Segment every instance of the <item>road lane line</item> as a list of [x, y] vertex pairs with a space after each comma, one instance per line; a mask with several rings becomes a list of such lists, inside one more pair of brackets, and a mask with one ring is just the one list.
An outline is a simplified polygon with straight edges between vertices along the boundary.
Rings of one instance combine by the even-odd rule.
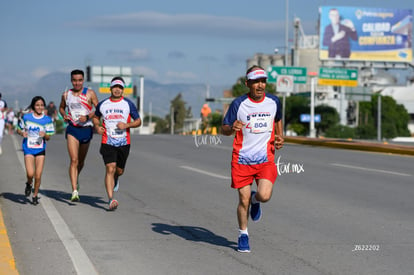
[[0, 210], [0, 274], [17, 275], [19, 274], [17, 270], [15, 265], [15, 261], [10, 243], [10, 241], [8, 237], [7, 230], [4, 223], [2, 212]]
[[[71, 259], [77, 274], [83, 274], [87, 275], [92, 274], [98, 274], [98, 273], [87, 254], [83, 249], [80, 244], [71, 231], [53, 204], [47, 196], [42, 196], [40, 205], [43, 207], [57, 234], [67, 251]], [[14, 135], [11, 136], [15, 148], [17, 156], [22, 167], [25, 171], [24, 159], [22, 154], [18, 153], [20, 146], [17, 141]]]
[[213, 177], [217, 177], [215, 178], [230, 180], [231, 178], [231, 177], [219, 175], [203, 170], [188, 166], [180, 166], [180, 168], [186, 169], [192, 171], [202, 174], [207, 175]]
[[413, 175], [397, 172], [386, 170], [377, 169], [360, 167], [356, 166], [349, 165], [336, 163], [332, 163], [331, 165], [335, 166], [348, 168], [361, 170], [368, 171], [383, 173], [387, 174], [391, 174], [396, 175], [409, 177]]

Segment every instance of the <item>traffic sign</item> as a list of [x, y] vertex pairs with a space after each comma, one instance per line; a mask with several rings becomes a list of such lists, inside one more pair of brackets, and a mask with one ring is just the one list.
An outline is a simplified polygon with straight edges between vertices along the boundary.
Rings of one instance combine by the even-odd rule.
[[290, 75], [294, 77], [294, 83], [306, 84], [307, 80], [307, 75], [306, 71], [307, 71], [306, 67], [287, 67], [269, 66], [267, 72], [268, 70], [268, 82], [271, 82], [276, 83], [277, 81], [277, 77], [280, 75]]
[[335, 68], [325, 68], [321, 67], [320, 70], [318, 82], [319, 85], [340, 86], [347, 86], [356, 87], [358, 84], [358, 71], [357, 69]]
[[[300, 117], [300, 122], [310, 122], [311, 118], [310, 114], [301, 114]], [[315, 114], [314, 117], [314, 122], [319, 123], [321, 122], [321, 115], [319, 114]]]
[[277, 81], [276, 88], [277, 92], [293, 92], [294, 76], [288, 75], [280, 75], [277, 77]]
[[[100, 93], [110, 93], [110, 83], [100, 83], [99, 90]], [[131, 84], [127, 85], [129, 84], [125, 85], [125, 86], [123, 94], [125, 95], [129, 95], [133, 93], [132, 82]]]
[[367, 87], [350, 87], [352, 88], [348, 88], [345, 93], [345, 99], [351, 101], [357, 101], [361, 102], [366, 101], [371, 101], [372, 95], [372, 91]]

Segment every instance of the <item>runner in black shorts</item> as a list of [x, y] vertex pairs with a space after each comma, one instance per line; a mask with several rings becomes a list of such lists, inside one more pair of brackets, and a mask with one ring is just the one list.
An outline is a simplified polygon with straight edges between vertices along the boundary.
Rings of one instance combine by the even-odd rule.
[[[130, 148], [130, 128], [135, 128], [141, 126], [141, 121], [136, 107], [132, 101], [123, 97], [123, 93], [125, 84], [124, 80], [120, 77], [114, 77], [110, 83], [111, 96], [98, 103], [93, 119], [93, 123], [98, 134], [102, 135], [102, 142], [100, 152], [103, 158], [106, 168], [105, 181], [105, 185], [109, 201], [109, 210], [115, 210], [118, 206], [118, 201], [113, 198], [113, 192], [118, 191], [119, 185], [119, 176], [123, 175]], [[101, 127], [101, 117], [103, 122]]]

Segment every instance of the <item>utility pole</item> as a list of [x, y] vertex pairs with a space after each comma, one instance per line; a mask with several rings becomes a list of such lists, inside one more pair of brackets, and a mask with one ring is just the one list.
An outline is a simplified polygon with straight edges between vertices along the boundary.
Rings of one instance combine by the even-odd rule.
[[381, 127], [382, 127], [381, 122], [381, 94], [379, 91], [378, 95], [377, 108], [377, 140], [380, 141], [381, 141], [382, 137], [381, 132], [382, 134]]
[[142, 75], [140, 75], [140, 100], [139, 105], [140, 103], [140, 115], [142, 123], [142, 127], [141, 125], [142, 128], [144, 124], [144, 76]]
[[311, 138], [315, 138], [316, 137], [315, 124], [315, 110], [314, 112], [315, 106], [315, 89], [317, 77], [317, 73], [315, 72], [310, 72], [309, 75], [311, 78], [311, 99], [310, 114], [310, 130], [309, 134]]
[[174, 122], [174, 108], [175, 107], [171, 106], [170, 117], [170, 122], [171, 126], [170, 128], [171, 132], [169, 133], [172, 135], [174, 135], [174, 125], [175, 127]]
[[288, 35], [289, 17], [288, 13], [289, 7], [289, 0], [286, 0], [285, 9], [286, 7], [285, 16], [286, 16], [285, 21], [286, 19], [285, 26], [285, 66], [288, 66]]

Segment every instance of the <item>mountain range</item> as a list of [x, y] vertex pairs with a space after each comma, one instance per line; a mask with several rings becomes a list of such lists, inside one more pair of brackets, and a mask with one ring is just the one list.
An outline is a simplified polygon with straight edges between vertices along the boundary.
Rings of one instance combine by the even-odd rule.
[[[170, 101], [176, 97], [180, 92], [185, 103], [187, 108], [191, 107], [193, 117], [199, 117], [201, 108], [205, 102], [207, 88], [207, 84], [161, 84], [151, 80], [144, 79], [144, 111], [147, 116], [151, 110], [153, 116], [163, 117], [169, 113], [170, 105]], [[63, 91], [72, 87], [70, 80], [67, 73], [58, 72], [54, 72], [43, 77], [33, 84], [28, 84], [23, 82], [17, 86], [6, 86], [0, 87], [4, 100], [8, 103], [9, 107], [16, 109], [26, 108], [30, 103], [32, 98], [37, 95], [45, 97], [46, 103], [53, 101], [58, 107], [61, 97]], [[231, 89], [231, 84], [227, 86], [210, 86], [209, 91], [210, 97], [222, 97], [225, 89]], [[109, 94], [99, 93], [99, 83], [90, 83], [90, 87], [96, 91], [99, 101], [109, 96]], [[209, 106], [213, 111], [217, 109], [222, 109], [222, 105], [218, 103], [209, 102]], [[131, 95], [126, 96], [132, 99], [136, 104], [138, 100]], [[137, 88], [138, 96], [140, 92], [139, 82]]]

